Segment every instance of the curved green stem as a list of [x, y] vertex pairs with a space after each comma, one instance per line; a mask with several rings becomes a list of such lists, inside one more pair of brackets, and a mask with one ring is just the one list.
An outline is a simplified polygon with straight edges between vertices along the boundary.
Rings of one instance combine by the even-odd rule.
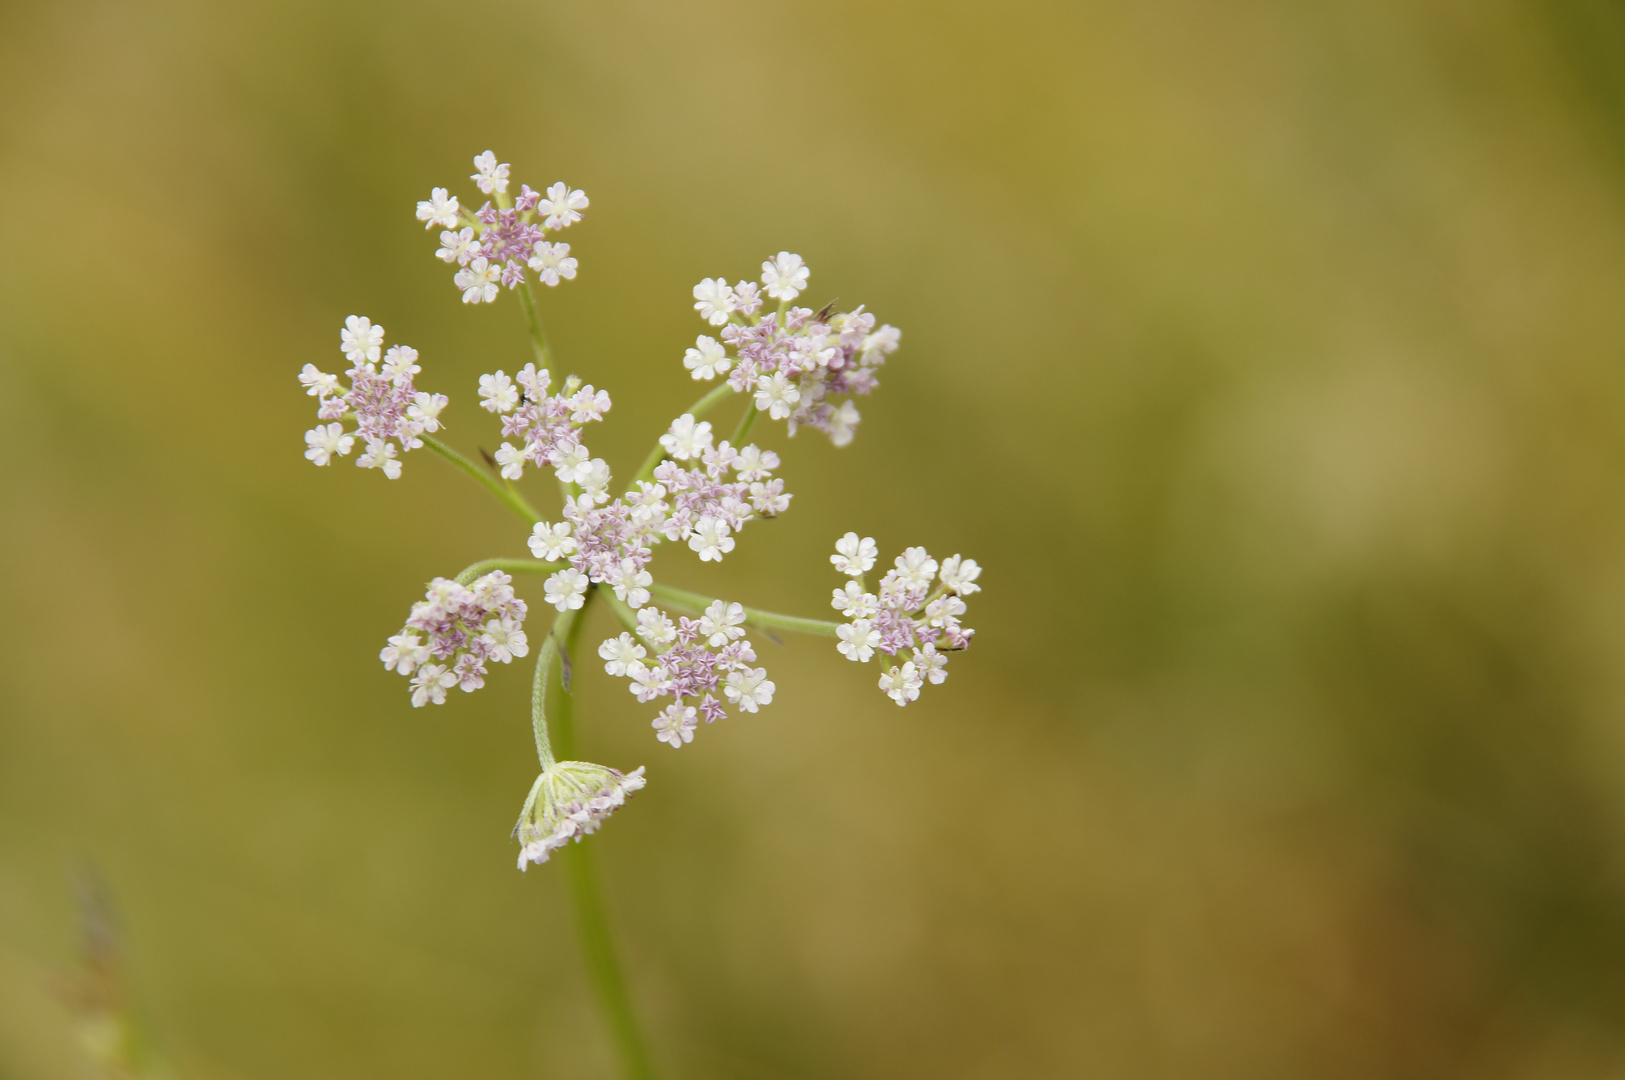
[[421, 437], [425, 445], [468, 475], [494, 495], [530, 525], [543, 520], [521, 495], [508, 489], [474, 463], [438, 440], [426, 435]]
[[[824, 636], [834, 637], [842, 623], [797, 617], [745, 607], [746, 622], [766, 628], [773, 628]], [[695, 612], [703, 612], [716, 598], [655, 583], [649, 586], [651, 595], [675, 606]]]
[[458, 584], [466, 586], [476, 578], [494, 570], [500, 570], [512, 573], [552, 573], [560, 570], [569, 564], [562, 562], [548, 562], [529, 558], [491, 558], [474, 563], [457, 574], [454, 579]]
[[[734, 392], [730, 384], [724, 381], [710, 391], [684, 411], [692, 416], [697, 420]], [[666, 454], [664, 447], [657, 440], [656, 444], [639, 468], [628, 490], [636, 486], [638, 482], [652, 479], [654, 471]]]
[[736, 449], [744, 446], [744, 439], [749, 433], [760, 411], [753, 400], [747, 408], [733, 434], [731, 443]]
[[555, 763], [549, 735], [546, 702], [553, 664], [559, 655], [559, 641], [562, 631], [569, 632], [569, 620], [573, 620], [575, 612], [566, 612], [557, 618], [552, 627], [539, 646], [532, 691], [532, 718], [533, 734], [540, 765], [544, 771]]

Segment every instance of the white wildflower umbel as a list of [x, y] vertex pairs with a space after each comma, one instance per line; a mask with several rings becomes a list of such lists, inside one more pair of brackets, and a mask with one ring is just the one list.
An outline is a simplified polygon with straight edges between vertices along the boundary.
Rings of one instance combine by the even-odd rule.
[[555, 849], [596, 831], [605, 819], [645, 785], [643, 766], [625, 774], [605, 766], [579, 761], [563, 761], [549, 764], [534, 782], [514, 830], [514, 836], [522, 846], [518, 859], [518, 869], [524, 871], [529, 863], [544, 864]]
[[400, 453], [423, 446], [422, 436], [442, 427], [439, 417], [449, 400], [443, 395], [416, 391], [413, 378], [421, 371], [416, 350], [399, 344], [383, 352], [385, 330], [364, 316], [351, 315], [340, 332], [340, 348], [352, 365], [345, 374], [348, 381], [306, 363], [298, 378], [308, 395], [316, 397], [318, 425], [305, 433], [307, 459], [321, 467], [349, 454], [358, 444], [363, 448], [356, 465], [381, 471], [389, 479], [399, 478], [402, 468]]
[[465, 585], [440, 577], [428, 585], [424, 600], [414, 605], [403, 630], [390, 638], [379, 656], [385, 667], [411, 679], [413, 705], [444, 704], [447, 689], [459, 686], [468, 693], [483, 686], [488, 661], [505, 664], [528, 654], [528, 641], [523, 626], [528, 607], [515, 596], [508, 573], [493, 571]]

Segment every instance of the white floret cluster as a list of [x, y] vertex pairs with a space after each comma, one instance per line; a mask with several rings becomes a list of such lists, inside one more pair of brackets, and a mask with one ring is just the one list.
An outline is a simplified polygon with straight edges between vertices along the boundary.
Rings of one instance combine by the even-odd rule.
[[510, 164], [498, 162], [492, 150], [474, 157], [476, 172], [469, 177], [483, 194], [491, 197], [477, 211], [470, 211], [444, 188], [433, 188], [429, 199], [418, 202], [416, 216], [427, 228], [442, 227], [437, 258], [459, 267], [453, 279], [465, 303], [493, 302], [502, 288], [516, 289], [525, 283], [528, 268], [540, 282], [551, 287], [576, 276], [578, 264], [566, 243], [547, 240], [548, 232], [562, 230], [580, 219], [590, 202], [584, 192], [557, 181], [541, 194], [522, 184], [517, 199], [508, 195]]
[[710, 723], [728, 716], [722, 700], [750, 714], [771, 703], [776, 688], [764, 669], [750, 666], [757, 658], [750, 641], [744, 638], [747, 613], [739, 603], [712, 602], [698, 619], [679, 617], [676, 621], [655, 606], [645, 606], [637, 614], [637, 637], [625, 632], [600, 644], [599, 654], [609, 675], [630, 679], [629, 691], [643, 704], [668, 696], [675, 699], [650, 722], [659, 740], [678, 748], [691, 741], [701, 718]]
[[438, 577], [427, 586], [425, 599], [414, 604], [403, 630], [390, 638], [379, 656], [385, 667], [409, 678], [413, 705], [444, 704], [447, 691], [456, 686], [469, 693], [483, 686], [488, 662], [508, 663], [529, 653], [523, 623], [528, 606], [514, 594], [509, 574], [494, 570], [465, 585]]
[[850, 532], [836, 542], [836, 554], [829, 559], [838, 571], [854, 579], [833, 592], [832, 606], [850, 621], [837, 629], [838, 651], [852, 661], [867, 662], [878, 653], [895, 661], [888, 665], [883, 659], [879, 687], [901, 707], [917, 699], [925, 682], [940, 684], [946, 680], [947, 653], [967, 649], [975, 632], [959, 622], [967, 607], [962, 597], [981, 590], [976, 581], [982, 571], [975, 561], [955, 555], [938, 564], [923, 547], [907, 548], [881, 580], [877, 594], [866, 591], [863, 578], [876, 564], [878, 552], [874, 539]]
[[608, 767], [581, 761], [556, 762], [544, 769], [533, 785], [514, 830], [514, 836], [522, 845], [517, 867], [523, 872], [529, 863], [545, 864], [554, 850], [573, 840], [578, 841], [596, 831], [605, 819], [646, 784], [643, 766], [625, 774]]
[[[416, 350], [400, 344], [383, 351], [384, 330], [365, 317], [351, 315], [340, 332], [342, 350], [352, 366], [345, 374], [349, 384], [307, 362], [298, 378], [308, 395], [318, 398], [318, 421], [327, 421], [306, 432], [306, 458], [321, 467], [330, 464], [334, 458], [347, 456], [359, 439], [364, 448], [356, 463], [359, 467], [380, 469], [391, 480], [401, 475], [400, 452], [423, 446], [421, 436], [441, 429], [440, 415], [448, 403], [446, 395], [419, 392], [414, 385], [414, 376], [421, 371]], [[347, 431], [346, 423], [356, 425]]]
[[[734, 391], [751, 395], [756, 408], [773, 418], [786, 421], [791, 436], [803, 425], [825, 432], [838, 447], [851, 443], [860, 415], [850, 397], [869, 394], [879, 385], [875, 371], [898, 346], [901, 331], [889, 325], [876, 326], [874, 316], [859, 309], [843, 313], [788, 306], [806, 287], [810, 272], [799, 255], [784, 251], [762, 264], [761, 283], [707, 278], [693, 288], [694, 307], [707, 322], [720, 329], [721, 340], [702, 334], [685, 354], [684, 363], [695, 379], [714, 379], [725, 374]], [[778, 308], [763, 314], [763, 294], [780, 301]]]

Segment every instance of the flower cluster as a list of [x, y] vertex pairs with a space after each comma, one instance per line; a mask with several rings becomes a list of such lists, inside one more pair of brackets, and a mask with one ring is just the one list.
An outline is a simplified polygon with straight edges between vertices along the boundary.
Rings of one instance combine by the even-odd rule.
[[494, 197], [472, 213], [444, 188], [434, 188], [429, 199], [417, 203], [416, 217], [428, 228], [442, 227], [437, 257], [460, 268], [453, 278], [465, 303], [494, 302], [501, 288], [516, 289], [525, 283], [527, 267], [541, 282], [552, 287], [577, 275], [577, 260], [570, 256], [570, 245], [547, 240], [547, 232], [560, 230], [579, 220], [589, 201], [584, 192], [557, 181], [541, 194], [522, 184], [517, 199], [509, 195], [509, 164], [498, 162], [490, 150], [474, 157], [475, 173], [470, 177], [483, 194]]
[[705, 561], [718, 561], [735, 546], [732, 534], [755, 516], [773, 517], [787, 509], [792, 496], [785, 493], [783, 481], [770, 476], [780, 463], [777, 454], [749, 445], [738, 451], [726, 440], [713, 445], [711, 425], [684, 413], [660, 440], [671, 460], [662, 461], [653, 471], [653, 480], [642, 481], [612, 502], [608, 496], [609, 471], [599, 458], [587, 463], [585, 450], [576, 443], [557, 470], [561, 480], [578, 482], [584, 491], [564, 504], [562, 523], [536, 523], [528, 544], [535, 557], [548, 561], [567, 559], [571, 566], [547, 579], [547, 600], [561, 611], [582, 607], [589, 583], [611, 585], [618, 599], [637, 609], [649, 600], [651, 548], [663, 540], [684, 541]]
[[522, 626], [527, 610], [525, 602], [516, 597], [508, 574], [493, 570], [466, 586], [440, 577], [429, 583], [424, 600], [414, 604], [403, 630], [390, 638], [379, 656], [385, 667], [410, 678], [413, 706], [444, 703], [447, 690], [456, 686], [469, 693], [483, 686], [488, 660], [506, 664], [528, 653], [528, 642]]
[[522, 845], [517, 867], [522, 871], [531, 863], [545, 863], [554, 849], [594, 832], [607, 817], [633, 794], [645, 786], [644, 769], [640, 767], [627, 774], [608, 767], [580, 761], [566, 761], [549, 764], [533, 784], [513, 834]]
[[[371, 323], [369, 318], [351, 315], [341, 331], [341, 349], [353, 366], [345, 373], [350, 385], [307, 362], [298, 378], [310, 396], [318, 397], [318, 421], [329, 421], [306, 432], [306, 458], [319, 466], [327, 466], [334, 458], [348, 455], [358, 438], [366, 448], [357, 461], [359, 467], [380, 469], [390, 480], [401, 476], [399, 452], [423, 446], [421, 435], [440, 429], [439, 415], [448, 403], [447, 396], [416, 391], [412, 378], [421, 370], [417, 351], [401, 344], [383, 352], [384, 329]], [[347, 432], [344, 421], [355, 422], [354, 432]]]
[[757, 658], [750, 641], [744, 638], [745, 611], [740, 604], [713, 601], [697, 620], [682, 616], [675, 622], [656, 606], [643, 607], [637, 614], [637, 638], [627, 632], [603, 642], [598, 649], [608, 675], [630, 679], [629, 691], [643, 704], [670, 695], [674, 700], [651, 723], [659, 739], [678, 749], [691, 740], [701, 717], [709, 724], [728, 715], [722, 699], [748, 713], [771, 703], [776, 688], [764, 669], [750, 666]]
[[967, 609], [962, 597], [981, 590], [975, 582], [981, 571], [975, 561], [955, 555], [938, 564], [923, 547], [909, 547], [880, 581], [878, 594], [865, 591], [863, 579], [877, 561], [878, 550], [873, 539], [849, 533], [836, 542], [836, 554], [829, 558], [836, 569], [854, 579], [833, 593], [832, 606], [850, 621], [837, 629], [838, 651], [852, 661], [867, 662], [878, 652], [897, 659], [907, 649], [912, 654], [900, 664], [885, 665], [878, 684], [900, 707], [917, 699], [925, 681], [941, 684], [946, 678], [947, 652], [967, 649], [975, 631], [961, 626], [960, 618]]
[[[696, 379], [712, 379], [725, 375], [736, 392], [753, 395], [754, 406], [774, 419], [787, 420], [790, 435], [803, 425], [825, 432], [838, 447], [850, 443], [860, 416], [850, 396], [870, 394], [879, 384], [875, 371], [898, 346], [901, 331], [888, 325], [876, 327], [874, 316], [859, 309], [841, 314], [788, 306], [806, 287], [809, 271], [799, 256], [784, 251], [764, 263], [761, 284], [707, 278], [694, 287], [695, 309], [713, 326], [721, 327], [721, 342], [704, 334], [685, 353], [684, 363]], [[761, 315], [763, 292], [780, 302], [778, 310]]]
[[[551, 377], [549, 371], [528, 363], [512, 379], [501, 370], [479, 377], [480, 406], [502, 417], [504, 441], [493, 457], [505, 479], [520, 480], [526, 464], [553, 468], [561, 482], [578, 485], [595, 502], [607, 501], [610, 472], [605, 460], [592, 458], [577, 434], [586, 423], [601, 420], [612, 404], [609, 394], [570, 376], [559, 393], [550, 395]], [[505, 440], [518, 439], [518, 446]]]

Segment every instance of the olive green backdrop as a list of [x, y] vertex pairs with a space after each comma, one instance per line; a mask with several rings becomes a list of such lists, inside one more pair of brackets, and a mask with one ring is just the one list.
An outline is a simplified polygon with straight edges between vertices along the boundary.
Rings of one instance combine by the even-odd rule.
[[664, 549], [655, 568], [672, 583], [809, 615], [826, 610], [831, 540], [849, 529], [983, 562], [976, 647], [916, 705], [899, 711], [823, 640], [763, 646], [779, 698], [671, 751], [618, 681], [581, 677], [584, 756], [650, 772], [650, 787], [593, 840], [661, 1064], [673, 1078], [1552, 1078], [1620, 1076], [1625, 1051], [1625, 15], [1604, 0], [1050, 3], [257, 3], [61, 0], [0, 7], [0, 1077], [89, 1077], [71, 868], [93, 865], [119, 908], [131, 985], [181, 1078], [609, 1077], [612, 1063], [582, 977], [556, 866], [517, 875], [508, 831], [533, 775], [523, 664], [441, 708], [415, 710], [375, 655], [429, 577], [525, 547], [506, 512], [428, 453], [409, 454], [402, 481], [300, 458], [313, 409], [294, 379], [304, 362], [333, 367], [342, 317], [364, 312], [422, 351], [422, 386], [451, 394], [450, 442], [494, 446], [475, 376], [527, 359], [518, 305], [462, 306], [412, 207], [437, 183], [466, 195], [470, 156], [491, 147], [534, 187], [563, 177], [593, 200], [569, 235], [582, 275], [542, 300], [563, 363], [616, 398], [592, 445], [624, 476], [694, 389], [679, 360], [700, 327], [688, 291], [701, 276], [743, 277], [781, 247], [809, 260], [813, 302], [864, 303], [905, 335], [853, 447], [771, 434], [796, 502], [784, 519], [751, 527], [720, 569]]

